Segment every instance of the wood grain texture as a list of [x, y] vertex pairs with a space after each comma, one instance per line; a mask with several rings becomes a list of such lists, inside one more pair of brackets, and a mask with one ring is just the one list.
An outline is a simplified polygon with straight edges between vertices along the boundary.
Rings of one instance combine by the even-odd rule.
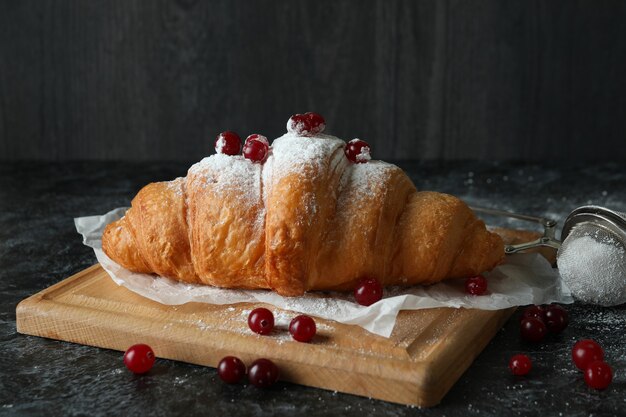
[[466, 2], [457, 0], [385, 1], [212, 1], [180, 0], [141, 1], [0, 1], [0, 160], [19, 159], [163, 159], [196, 160], [212, 151], [213, 136], [228, 128], [246, 135], [257, 131], [274, 138], [282, 133], [289, 114], [315, 109], [327, 118], [329, 132], [348, 139], [358, 136], [370, 142], [378, 159], [537, 159], [560, 158], [572, 160], [626, 159], [623, 137], [626, 133], [626, 3], [622, 1], [497, 1]]
[[[213, 305], [193, 303], [178, 306], [164, 305], [144, 298], [116, 285], [98, 264], [21, 302], [16, 311], [17, 331], [22, 333], [123, 351], [135, 343], [148, 343], [158, 356], [213, 367], [225, 356], [235, 355], [248, 364], [260, 357], [271, 359], [279, 366], [281, 379], [300, 384], [412, 405], [429, 406], [436, 405], [476, 357], [515, 309], [491, 311], [446, 308], [400, 312], [391, 338], [376, 336], [358, 327], [316, 318], [318, 331], [312, 342], [305, 344], [292, 340], [286, 327], [279, 327], [269, 336], [258, 336], [247, 328], [247, 313], [260, 304]], [[265, 306], [293, 318], [298, 313], [282, 312], [273, 306]]]

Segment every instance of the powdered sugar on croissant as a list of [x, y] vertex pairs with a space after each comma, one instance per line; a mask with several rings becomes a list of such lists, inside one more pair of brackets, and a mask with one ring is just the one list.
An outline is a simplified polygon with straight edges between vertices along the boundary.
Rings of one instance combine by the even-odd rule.
[[284, 295], [299, 295], [308, 290], [350, 290], [361, 277], [375, 277], [385, 285], [407, 285], [436, 282], [447, 278], [471, 276], [492, 268], [504, 258], [503, 244], [499, 236], [489, 232], [464, 203], [452, 196], [430, 192], [418, 192], [406, 174], [397, 166], [379, 161], [356, 164], [349, 161], [344, 154], [345, 141], [320, 133], [307, 137], [289, 133], [275, 140], [265, 164], [255, 163], [240, 156], [213, 155], [192, 166], [185, 179], [177, 179], [178, 183], [156, 183], [148, 185], [135, 198], [125, 219], [109, 225], [103, 236], [103, 248], [110, 257], [128, 269], [144, 272], [148, 271], [180, 280], [234, 288], [270, 288]]

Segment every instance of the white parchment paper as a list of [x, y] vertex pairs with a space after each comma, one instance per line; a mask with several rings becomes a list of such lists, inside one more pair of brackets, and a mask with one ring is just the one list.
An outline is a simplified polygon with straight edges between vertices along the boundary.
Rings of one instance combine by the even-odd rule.
[[560, 281], [558, 273], [540, 254], [520, 254], [507, 256], [506, 263], [485, 274], [489, 284], [489, 292], [482, 296], [469, 296], [464, 291], [464, 280], [451, 280], [429, 286], [417, 286], [408, 288], [394, 287], [386, 289], [382, 300], [368, 307], [357, 305], [349, 293], [327, 293], [313, 292], [300, 297], [283, 297], [271, 291], [223, 289], [209, 286], [188, 284], [157, 276], [131, 272], [112, 261], [101, 249], [101, 238], [105, 225], [122, 217], [128, 208], [118, 208], [104, 215], [75, 218], [76, 229], [83, 237], [83, 244], [93, 248], [99, 262], [117, 284], [145, 297], [163, 304], [178, 305], [190, 302], [197, 302], [222, 305], [246, 302], [263, 302], [284, 309], [345, 323], [358, 325], [371, 332], [386, 337], [392, 333], [398, 311], [440, 307], [471, 308], [494, 310], [529, 304], [543, 304], [555, 302], [567, 304], [574, 302], [569, 289]]

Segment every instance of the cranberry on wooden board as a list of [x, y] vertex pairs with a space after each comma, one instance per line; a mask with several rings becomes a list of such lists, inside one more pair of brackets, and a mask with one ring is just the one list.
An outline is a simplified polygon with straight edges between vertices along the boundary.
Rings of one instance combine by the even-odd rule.
[[306, 315], [299, 315], [292, 320], [289, 326], [289, 331], [294, 339], [300, 342], [308, 342], [315, 336], [316, 332], [316, 325], [314, 320], [310, 317]]
[[248, 324], [250, 329], [256, 333], [264, 335], [271, 333], [274, 327], [274, 318], [273, 314], [270, 310], [260, 307], [262, 308], [257, 308], [251, 311], [248, 317]]

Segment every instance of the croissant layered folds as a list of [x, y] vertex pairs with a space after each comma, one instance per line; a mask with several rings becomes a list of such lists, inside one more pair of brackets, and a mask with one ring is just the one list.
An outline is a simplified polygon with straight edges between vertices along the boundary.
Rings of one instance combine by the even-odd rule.
[[363, 277], [375, 277], [384, 285], [409, 285], [434, 283], [444, 279], [473, 276], [492, 268], [504, 258], [503, 242], [499, 236], [486, 230], [485, 226], [461, 200], [449, 195], [432, 192], [418, 192], [404, 172], [394, 165], [379, 161], [357, 164], [351, 163], [344, 155], [345, 142], [334, 137], [320, 134], [310, 138], [287, 134], [273, 141], [270, 155], [264, 164], [254, 163], [240, 156], [213, 155], [192, 166], [186, 177], [167, 182], [149, 184], [138, 193], [125, 217], [107, 226], [103, 236], [103, 249], [110, 258], [131, 271], [156, 274], [187, 282], [234, 288], [268, 288], [287, 296], [300, 295], [309, 290], [350, 290]]

